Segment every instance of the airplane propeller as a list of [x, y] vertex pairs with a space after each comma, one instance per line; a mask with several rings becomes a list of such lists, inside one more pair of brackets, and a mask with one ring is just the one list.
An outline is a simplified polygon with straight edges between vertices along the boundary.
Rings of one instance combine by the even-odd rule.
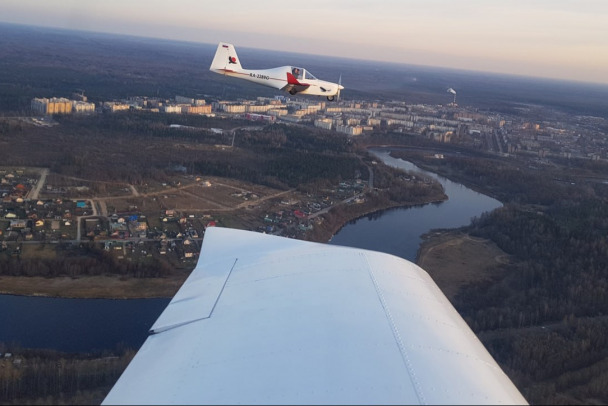
[[[340, 97], [340, 91], [342, 87], [341, 84], [341, 75], [340, 75], [338, 83], [338, 86], [336, 94], [331, 96], [327, 96], [328, 101], [339, 101]], [[322, 87], [321, 86], [321, 90], [326, 91], [328, 91]]]

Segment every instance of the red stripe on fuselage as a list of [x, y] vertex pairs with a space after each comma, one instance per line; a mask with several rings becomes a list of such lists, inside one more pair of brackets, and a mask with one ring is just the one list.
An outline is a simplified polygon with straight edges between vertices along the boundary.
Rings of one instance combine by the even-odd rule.
[[311, 86], [309, 85], [304, 83], [300, 83], [291, 72], [287, 72], [287, 80], [288, 84], [304, 86]]
[[[311, 85], [308, 84], [299, 82], [292, 73], [288, 72], [287, 73], [287, 81], [289, 85], [299, 86], [302, 88], [307, 88]], [[300, 90], [301, 91], [304, 89]]]
[[[296, 85], [304, 87], [309, 87], [310, 85], [311, 84], [302, 83], [297, 80], [294, 75], [288, 72], [287, 73], [287, 83], [292, 85]], [[217, 69], [226, 73], [231, 73], [239, 75], [241, 75], [249, 77], [251, 73], [240, 72], [228, 69]], [[285, 81], [285, 79], [279, 78], [269, 78], [270, 80], [274, 80]]]

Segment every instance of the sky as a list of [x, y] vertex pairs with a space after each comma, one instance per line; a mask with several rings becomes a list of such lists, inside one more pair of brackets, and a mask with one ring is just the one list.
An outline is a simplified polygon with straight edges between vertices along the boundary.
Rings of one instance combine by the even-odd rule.
[[85, 0], [0, 0], [0, 21], [13, 23], [181, 40], [214, 44], [221, 41], [233, 43], [237, 47], [246, 47], [421, 65], [601, 83], [608, 83], [608, 0], [309, 0], [287, 1], [265, 0], [105, 0], [101, 1]]

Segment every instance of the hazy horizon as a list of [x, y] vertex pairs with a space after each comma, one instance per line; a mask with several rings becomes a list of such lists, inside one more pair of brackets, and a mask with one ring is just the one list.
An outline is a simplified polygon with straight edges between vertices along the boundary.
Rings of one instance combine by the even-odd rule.
[[[245, 46], [241, 46], [235, 44], [237, 51], [250, 50], [257, 50], [265, 52], [273, 52], [297, 55], [301, 57], [306, 57], [308, 56], [326, 58], [333, 58], [337, 60], [351, 61], [373, 65], [376, 64], [385, 64], [393, 67], [408, 66], [413, 68], [428, 69], [467, 73], [474, 74], [474, 73], [509, 77], [516, 79], [544, 80], [547, 81], [579, 83], [582, 85], [598, 85], [602, 87], [608, 87], [608, 82], [597, 82], [586, 80], [537, 76], [524, 74], [505, 72], [497, 72], [485, 70], [452, 67], [435, 65], [428, 65], [405, 62], [383, 61], [338, 55], [329, 55], [300, 52], [296, 50], [281, 50], [268, 48]], [[206, 41], [185, 40], [151, 36], [87, 30], [26, 24], [14, 23], [0, 21], [0, 25], [20, 27], [31, 29], [52, 30], [56, 30], [60, 32], [74, 32], [95, 35], [100, 35], [121, 38], [129, 38], [145, 40], [200, 45], [216, 47], [217, 43]], [[245, 61], [246, 68], [252, 68], [257, 69], [270, 67], [269, 65], [249, 66], [246, 63], [254, 61]], [[208, 55], [210, 62], [213, 55]], [[288, 60], [284, 63], [290, 63]]]
[[475, 0], [452, 2], [445, 0], [408, 1], [384, 0], [380, 4], [354, 0], [339, 0], [328, 2], [317, 0], [287, 4], [271, 0], [260, 0], [254, 4], [241, 1], [207, 3], [185, 0], [177, 4], [154, 0], [143, 2], [135, 0], [109, 0], [105, 2], [81, 2], [73, 0], [61, 0], [51, 3], [43, 3], [32, 0], [5, 0], [0, 4], [1, 20], [7, 23], [213, 44], [222, 41], [245, 47], [309, 54], [388, 62], [544, 78], [608, 84], [608, 25], [608, 2], [597, 0], [513, 1], [503, 5]]

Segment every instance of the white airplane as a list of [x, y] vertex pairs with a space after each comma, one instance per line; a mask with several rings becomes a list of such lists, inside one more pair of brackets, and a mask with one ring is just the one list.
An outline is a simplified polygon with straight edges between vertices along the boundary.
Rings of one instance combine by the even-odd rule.
[[232, 44], [223, 43], [219, 43], [215, 56], [210, 67], [211, 71], [221, 74], [247, 80], [255, 83], [289, 92], [291, 95], [300, 94], [320, 96], [325, 96], [330, 102], [339, 99], [340, 91], [345, 88], [339, 83], [335, 83], [319, 80], [309, 72], [303, 68], [291, 66], [284, 66], [270, 69], [254, 70], [243, 69], [234, 47]]
[[103, 404], [417, 404], [527, 404], [524, 398], [426, 272], [413, 263], [391, 255], [372, 251], [303, 241], [248, 231], [211, 227], [206, 230], [200, 257], [195, 269], [150, 330], [150, 335], [105, 399]]

